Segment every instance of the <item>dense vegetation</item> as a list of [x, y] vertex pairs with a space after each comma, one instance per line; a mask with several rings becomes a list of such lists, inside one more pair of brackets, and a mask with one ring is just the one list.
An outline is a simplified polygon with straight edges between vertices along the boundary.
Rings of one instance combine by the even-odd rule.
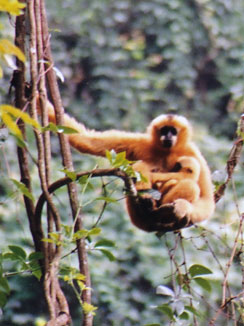
[[[170, 0], [133, 1], [125, 0], [55, 0], [46, 2], [51, 38], [51, 42], [57, 73], [65, 81], [59, 83], [64, 105], [71, 114], [90, 127], [98, 129], [117, 128], [142, 132], [152, 118], [163, 112], [171, 112], [185, 115], [193, 121], [196, 140], [208, 161], [217, 181], [222, 182], [225, 177], [225, 165], [230, 151], [240, 115], [243, 110], [244, 26], [243, 16], [244, 0], [210, 0]], [[80, 200], [86, 229], [90, 231], [99, 218], [100, 234], [90, 235], [88, 243], [89, 261], [93, 292], [93, 305], [97, 307], [94, 325], [104, 326], [164, 325], [205, 325], [212, 320], [212, 325], [222, 326], [243, 325], [243, 245], [241, 217], [244, 207], [240, 200], [244, 189], [240, 166], [236, 169], [232, 185], [218, 204], [214, 218], [198, 226], [183, 230], [181, 234], [168, 233], [160, 238], [136, 229], [130, 223], [122, 201], [109, 200], [103, 213], [104, 203], [101, 196], [122, 199], [123, 182], [107, 178], [80, 184]], [[21, 194], [10, 179], [20, 180], [15, 152], [16, 140], [9, 135], [6, 140], [1, 132], [0, 157], [0, 244], [2, 251], [10, 253], [2, 267], [8, 272], [8, 279], [11, 291], [0, 321], [0, 325], [43, 325], [48, 316], [39, 281], [28, 273], [20, 274], [15, 271], [30, 270], [30, 265], [23, 266], [24, 253], [19, 253], [22, 259], [16, 259], [16, 250], [11, 245], [19, 245], [29, 254], [34, 250]], [[77, 267], [73, 252], [75, 246], [69, 240], [70, 213], [66, 204], [68, 200], [66, 190], [62, 188], [55, 198], [57, 206], [61, 207], [63, 228], [66, 242], [60, 275], [65, 276], [67, 266]], [[69, 302], [74, 326], [81, 324], [81, 307], [67, 279], [63, 286]], [[76, 170], [90, 170], [97, 164], [101, 167], [108, 166], [107, 160], [90, 158], [74, 152], [73, 156]], [[53, 140], [52, 181], [63, 176], [59, 148], [56, 135]], [[12, 73], [6, 69], [4, 77], [0, 82], [3, 104], [8, 101], [8, 87]], [[35, 197], [40, 193], [37, 167], [32, 163], [31, 170]], [[32, 132], [29, 127], [27, 134], [30, 153], [34, 158], [37, 154]], [[5, 28], [1, 33], [4, 38], [14, 31], [6, 16], [2, 15]]]

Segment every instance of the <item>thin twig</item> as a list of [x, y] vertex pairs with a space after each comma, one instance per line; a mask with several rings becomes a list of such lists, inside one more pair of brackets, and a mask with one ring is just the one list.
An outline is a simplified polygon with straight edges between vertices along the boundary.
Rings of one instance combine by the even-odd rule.
[[225, 192], [225, 190], [232, 177], [234, 170], [236, 166], [240, 160], [241, 153], [243, 145], [244, 124], [244, 115], [242, 115], [239, 122], [239, 129], [240, 136], [237, 137], [232, 148], [228, 159], [226, 168], [227, 172], [227, 176], [226, 180], [219, 188], [215, 193], [215, 202], [217, 202], [221, 199]]

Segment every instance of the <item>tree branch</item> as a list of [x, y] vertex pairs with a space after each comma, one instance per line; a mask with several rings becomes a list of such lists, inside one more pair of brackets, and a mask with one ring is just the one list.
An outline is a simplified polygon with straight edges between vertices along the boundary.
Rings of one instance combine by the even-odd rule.
[[239, 162], [243, 145], [244, 125], [244, 115], [242, 115], [239, 121], [239, 133], [241, 135], [237, 137], [232, 148], [226, 165], [227, 175], [226, 181], [221, 185], [215, 193], [215, 202], [217, 203], [225, 193], [225, 190], [232, 177], [234, 170], [236, 166]]

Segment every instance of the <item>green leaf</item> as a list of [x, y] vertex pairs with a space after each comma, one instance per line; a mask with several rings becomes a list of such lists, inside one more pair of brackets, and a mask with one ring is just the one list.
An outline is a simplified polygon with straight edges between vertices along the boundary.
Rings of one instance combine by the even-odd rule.
[[[111, 152], [107, 151], [106, 152], [106, 156], [110, 163], [114, 168], [120, 168], [123, 170], [129, 169], [128, 168], [128, 167], [132, 162], [126, 159], [126, 152], [121, 152], [117, 154], [114, 150], [109, 151]], [[130, 166], [131, 170], [133, 169]]]
[[49, 237], [55, 241], [59, 241], [60, 239], [60, 234], [56, 232], [49, 232], [49, 234], [47, 235], [51, 236]]
[[197, 277], [193, 278], [194, 281], [205, 290], [209, 292], [211, 292], [211, 285], [209, 281], [203, 278]]
[[44, 258], [44, 256], [42, 252], [33, 252], [29, 254], [28, 258], [30, 261], [33, 260], [39, 260]]
[[185, 311], [178, 317], [182, 320], [189, 320], [189, 316], [190, 317], [188, 313]]
[[197, 316], [200, 316], [201, 315], [197, 309], [196, 309], [192, 306], [185, 306], [185, 310], [186, 310]]
[[189, 272], [192, 277], [196, 277], [194, 276], [198, 275], [212, 274], [212, 271], [206, 267], [198, 264], [194, 264], [196, 265], [192, 265], [189, 269]]
[[5, 253], [3, 255], [4, 259], [8, 260], [7, 259], [14, 261], [19, 259], [18, 258], [15, 254], [14, 254], [10, 252]]
[[16, 0], [12, 1], [1, 1], [0, 6], [0, 11], [5, 11], [12, 15], [16, 15], [16, 16], [21, 14], [24, 12], [21, 9], [25, 8], [26, 5], [25, 4], [20, 2]]
[[77, 181], [76, 180], [77, 175], [76, 172], [72, 171], [67, 170], [69, 169], [63, 168], [65, 169], [61, 169], [60, 171], [65, 173], [65, 175], [73, 181]]
[[96, 200], [100, 200], [110, 203], [118, 203], [118, 200], [110, 197], [100, 196], [102, 197], [97, 197]]
[[25, 260], [27, 256], [26, 252], [21, 248], [22, 247], [16, 246], [11, 245], [7, 247], [18, 257], [23, 258], [21, 259]]
[[119, 167], [123, 164], [125, 163], [126, 159], [126, 154], [125, 152], [121, 152], [119, 153], [118, 153], [115, 160], [113, 164], [114, 167]]
[[18, 126], [13, 120], [11, 116], [7, 113], [6, 112], [2, 112], [1, 114], [1, 118], [4, 123], [9, 130], [18, 138], [22, 140], [23, 139], [21, 131]]
[[34, 202], [34, 198], [33, 196], [25, 185], [25, 184], [14, 179], [10, 179], [15, 185], [22, 194], [27, 197], [33, 202]]
[[41, 128], [38, 122], [30, 117], [29, 114], [26, 113], [17, 108], [14, 107], [10, 105], [1, 105], [0, 108], [1, 113], [2, 111], [2, 115], [5, 114], [12, 116], [17, 119], [20, 118], [27, 124], [28, 124], [38, 129], [40, 129]]
[[87, 184], [87, 183], [89, 176], [90, 175], [86, 175], [79, 177], [79, 179], [78, 180], [81, 185]]
[[101, 232], [101, 228], [94, 228], [89, 231], [89, 236], [96, 236], [100, 234]]
[[80, 273], [76, 273], [73, 278], [77, 280], [84, 281], [86, 280], [86, 276], [84, 274]]
[[94, 247], [96, 248], [99, 247], [115, 247], [115, 243], [113, 241], [105, 239], [103, 239], [98, 241], [97, 241]]
[[55, 126], [57, 127], [57, 133], [72, 134], [78, 133], [78, 131], [70, 127], [59, 125]]
[[1, 292], [0, 293], [0, 307], [4, 307], [6, 305], [7, 301], [7, 297], [5, 293]]
[[47, 243], [51, 243], [55, 244], [55, 240], [48, 238], [43, 238], [42, 241]]
[[0, 257], [0, 277], [3, 273], [3, 266], [2, 266], [4, 258], [4, 256], [1, 252]]
[[113, 162], [116, 158], [117, 153], [113, 150], [110, 151], [106, 150], [106, 158], [109, 160], [110, 164], [113, 164]]
[[164, 304], [159, 306], [158, 305], [157, 309], [162, 312], [166, 315], [172, 320], [174, 319], [174, 315], [173, 311], [169, 305], [168, 304]]
[[57, 246], [62, 245], [61, 236], [61, 234], [57, 232], [52, 232], [48, 233], [48, 234], [50, 238]]
[[77, 133], [78, 133], [78, 131], [70, 127], [60, 125], [56, 125], [53, 123], [49, 123], [49, 124], [41, 129], [43, 131], [41, 132], [50, 131], [56, 133], [72, 134]]
[[0, 277], [0, 293], [2, 292], [6, 294], [9, 294], [10, 292], [10, 290], [8, 282], [6, 278], [4, 277]]
[[114, 255], [109, 251], [105, 249], [99, 249], [100, 253], [101, 251], [103, 255], [107, 257], [110, 261], [115, 261], [116, 259]]
[[27, 146], [24, 140], [25, 139], [22, 139], [13, 134], [11, 135], [16, 138], [15, 139], [15, 140], [18, 147], [22, 148], [26, 148]]
[[80, 230], [74, 233], [72, 241], [76, 241], [80, 239], [85, 238], [89, 235], [89, 231], [85, 229], [81, 229], [83, 230]]
[[43, 132], [47, 131], [51, 131], [55, 133], [57, 132], [57, 129], [55, 124], [54, 123], [49, 123], [47, 126], [43, 127], [42, 127], [41, 131]]
[[70, 237], [72, 233], [73, 229], [73, 227], [70, 227], [72, 226], [62, 224], [62, 228], [64, 229], [64, 233], [66, 237]]
[[86, 302], [85, 301], [82, 305], [82, 306], [84, 313], [88, 315], [88, 314], [95, 315], [95, 310], [97, 310], [97, 307], [94, 306]]
[[36, 260], [32, 260], [29, 264], [29, 266], [33, 275], [34, 275], [39, 281], [42, 275], [42, 272], [39, 264]]

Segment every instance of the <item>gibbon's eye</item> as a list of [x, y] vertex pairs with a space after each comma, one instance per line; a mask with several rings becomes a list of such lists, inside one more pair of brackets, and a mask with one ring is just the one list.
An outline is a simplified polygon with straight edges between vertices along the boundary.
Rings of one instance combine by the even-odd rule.
[[160, 129], [160, 135], [162, 136], [166, 136], [170, 134], [173, 136], [176, 136], [177, 135], [177, 131], [174, 127], [170, 126], [166, 126]]
[[177, 132], [176, 128], [175, 128], [171, 126], [164, 126], [159, 130], [160, 134], [160, 139], [164, 148], [170, 148], [175, 145], [175, 144], [177, 137]]

